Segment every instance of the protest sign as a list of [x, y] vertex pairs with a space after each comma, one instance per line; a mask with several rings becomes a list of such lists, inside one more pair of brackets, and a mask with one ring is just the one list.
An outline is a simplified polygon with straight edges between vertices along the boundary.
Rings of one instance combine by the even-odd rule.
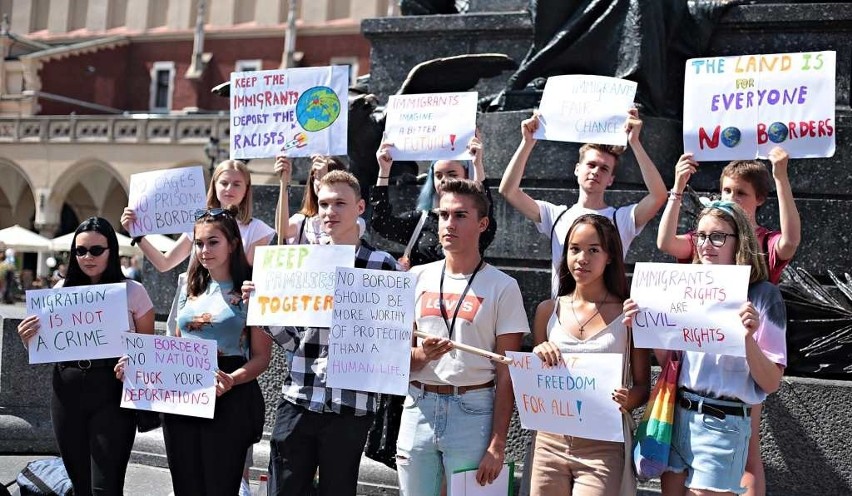
[[745, 357], [745, 329], [739, 316], [740, 307], [746, 302], [751, 266], [728, 265], [641, 263], [635, 265], [632, 282], [631, 297], [641, 309], [633, 320], [633, 338], [636, 347], [702, 352]]
[[130, 329], [125, 283], [115, 283], [26, 291], [27, 315], [38, 315], [40, 324], [39, 332], [28, 342], [29, 360], [30, 364], [77, 360], [109, 358], [121, 356], [125, 349], [120, 337]]
[[133, 174], [130, 179], [128, 205], [134, 210], [136, 217], [129, 230], [132, 237], [150, 234], [169, 234], [189, 232], [193, 230], [195, 221], [194, 214], [197, 210], [206, 208], [206, 193], [204, 175], [200, 166], [162, 170]]
[[792, 158], [832, 157], [835, 150], [835, 95], [836, 51], [812, 52], [701, 58], [687, 60], [685, 72], [683, 132], [684, 150], [693, 153], [696, 160], [727, 160], [765, 158], [774, 146], [782, 146]]
[[452, 474], [450, 482], [450, 493], [454, 496], [512, 496], [514, 488], [514, 462], [509, 462], [504, 464], [498, 476], [490, 484], [480, 485], [475, 478], [478, 471], [478, 467], [472, 467], [466, 470], [457, 470]]
[[329, 338], [327, 382], [330, 387], [390, 394], [405, 395], [408, 390], [412, 333], [414, 323], [415, 277], [411, 273], [337, 267], [333, 314]]
[[612, 77], [585, 75], [561, 75], [548, 78], [539, 108], [540, 118], [540, 125], [533, 137], [539, 139], [584, 143], [592, 143], [627, 146], [627, 134], [624, 127], [628, 111], [633, 105], [637, 86], [635, 82]]
[[155, 335], [129, 334], [125, 337], [127, 361], [125, 366], [121, 407], [213, 419], [216, 399], [215, 382], [215, 372], [217, 368], [217, 344], [215, 340], [181, 338]]
[[337, 267], [354, 267], [355, 247], [351, 245], [280, 245], [256, 247], [253, 271], [254, 292], [248, 302], [247, 325], [300, 326], [331, 327]]
[[514, 361], [509, 367], [515, 399], [521, 422], [524, 428], [597, 440], [623, 442], [622, 414], [617, 403], [612, 400], [612, 393], [622, 386], [622, 355], [617, 353], [562, 353], [562, 362], [554, 367], [546, 367], [538, 356], [532, 353], [506, 352]]
[[343, 155], [347, 153], [348, 99], [349, 68], [345, 66], [331, 66], [231, 73], [230, 88], [230, 113], [231, 159], [271, 158], [276, 156], [305, 157], [315, 154], [330, 155]]
[[478, 93], [474, 92], [429, 94], [393, 95], [388, 98], [385, 133], [385, 140], [394, 144], [390, 152], [394, 160], [447, 160], [451, 159], [466, 160], [472, 159], [466, 147], [475, 134]]

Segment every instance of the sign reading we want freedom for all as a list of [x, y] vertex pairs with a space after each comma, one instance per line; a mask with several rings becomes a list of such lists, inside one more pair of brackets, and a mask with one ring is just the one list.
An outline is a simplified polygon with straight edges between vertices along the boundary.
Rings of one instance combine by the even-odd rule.
[[131, 175], [128, 203], [134, 210], [136, 217], [129, 230], [132, 237], [150, 234], [171, 234], [191, 232], [195, 223], [194, 215], [195, 211], [206, 208], [206, 197], [205, 182], [202, 167], [195, 167], [152, 171]]
[[631, 289], [631, 297], [637, 304], [640, 310], [633, 320], [633, 337], [636, 347], [702, 352], [745, 357], [745, 329], [739, 315], [740, 308], [746, 301], [751, 267], [736, 265], [674, 264], [640, 262], [635, 265]]
[[111, 358], [121, 356], [124, 352], [122, 337], [130, 328], [125, 283], [115, 283], [26, 291], [27, 315], [38, 315], [40, 324], [39, 332], [28, 341], [29, 359], [30, 364], [77, 360]]
[[683, 134], [684, 150], [693, 153], [696, 160], [727, 160], [765, 158], [774, 146], [782, 146], [792, 158], [830, 157], [834, 155], [836, 134], [835, 105], [836, 51], [733, 56], [691, 59], [687, 61], [685, 71]]
[[230, 150], [232, 159], [271, 158], [276, 156], [305, 157], [315, 154], [330, 155], [343, 155], [347, 154], [348, 96], [349, 68], [345, 66], [331, 66], [231, 73], [230, 88]]
[[438, 160], [471, 159], [466, 147], [475, 134], [478, 93], [474, 92], [461, 93], [398, 95], [390, 96], [387, 107], [386, 130], [385, 140], [394, 144], [391, 153], [394, 160]]

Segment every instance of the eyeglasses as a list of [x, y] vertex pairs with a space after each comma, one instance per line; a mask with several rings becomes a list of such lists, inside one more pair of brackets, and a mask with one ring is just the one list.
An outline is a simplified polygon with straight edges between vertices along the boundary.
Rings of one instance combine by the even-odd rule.
[[200, 209], [195, 211], [194, 215], [196, 221], [201, 219], [207, 216], [214, 218], [230, 213], [227, 209], [218, 208], [206, 209], [208, 210]]
[[728, 237], [737, 238], [737, 235], [723, 232], [713, 232], [708, 234], [702, 233], [695, 233], [694, 237], [697, 246], [701, 246], [708, 240], [710, 241], [711, 245], [718, 248], [724, 246]]
[[108, 247], [97, 245], [89, 247], [81, 246], [76, 246], [74, 252], [77, 257], [83, 257], [90, 253], [94, 257], [98, 257], [102, 255], [108, 248]]

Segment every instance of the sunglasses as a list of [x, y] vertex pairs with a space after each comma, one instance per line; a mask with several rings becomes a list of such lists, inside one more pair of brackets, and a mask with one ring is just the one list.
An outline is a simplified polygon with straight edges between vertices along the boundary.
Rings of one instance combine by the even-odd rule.
[[225, 209], [219, 208], [206, 209], [208, 210], [200, 209], [195, 211], [194, 215], [196, 221], [208, 216], [212, 218], [216, 218], [229, 213], [229, 211]]
[[104, 252], [108, 250], [108, 247], [97, 245], [89, 247], [81, 246], [76, 246], [74, 252], [77, 257], [83, 257], [90, 253], [93, 257], [97, 257], [101, 256]]
[[718, 248], [724, 246], [726, 242], [728, 237], [737, 238], [737, 234], [732, 234], [721, 232], [713, 232], [708, 234], [702, 233], [698, 233], [694, 234], [697, 247], [698, 246], [702, 246], [708, 239], [710, 241], [711, 245]]

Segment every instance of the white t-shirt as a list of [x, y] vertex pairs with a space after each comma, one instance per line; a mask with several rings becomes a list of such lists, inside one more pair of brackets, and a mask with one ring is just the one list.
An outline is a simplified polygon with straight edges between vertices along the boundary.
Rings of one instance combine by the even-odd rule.
[[[552, 269], [552, 290], [551, 297], [556, 297], [558, 290], [558, 268], [563, 252], [565, 240], [569, 230], [575, 220], [583, 214], [598, 214], [613, 220], [613, 216], [616, 212], [616, 207], [608, 207], [598, 210], [584, 208], [574, 204], [569, 208], [564, 205], [558, 206], [545, 201], [535, 200], [539, 207], [541, 222], [535, 224], [539, 232], [549, 237], [553, 228], [553, 223], [558, 219], [553, 235], [551, 247]], [[626, 259], [628, 250], [633, 240], [641, 231], [644, 226], [636, 227], [635, 218], [636, 203], [617, 208], [617, 226], [621, 238], [624, 258]], [[564, 215], [560, 216], [567, 208], [568, 210]]]
[[[287, 239], [287, 243], [291, 245], [298, 244], [326, 244], [330, 242], [330, 238], [328, 234], [323, 231], [321, 227], [321, 222], [318, 216], [314, 216], [306, 220], [305, 214], [297, 213], [291, 217], [291, 222], [295, 221], [299, 223], [299, 235]], [[366, 223], [361, 217], [357, 217], [357, 222], [359, 226], [359, 232], [362, 238], [366, 230]]]
[[[516, 280], [487, 263], [482, 265], [466, 295], [458, 313], [452, 337], [454, 341], [494, 352], [498, 335], [516, 333], [529, 333], [529, 327], [520, 290]], [[494, 364], [486, 358], [467, 352], [453, 350], [439, 359], [429, 363], [421, 370], [412, 372], [410, 378], [426, 384], [464, 386], [483, 384], [494, 379]], [[411, 268], [411, 272], [417, 275], [415, 311], [415, 317], [418, 330], [441, 337], [449, 337], [448, 328], [440, 312], [439, 299], [440, 278], [444, 264], [442, 260]], [[444, 279], [444, 299], [450, 325], [458, 300], [468, 283], [470, 275], [454, 275], [447, 273]]]
[[[275, 230], [264, 222], [256, 218], [252, 218], [249, 223], [245, 224], [239, 222], [237, 223], [239, 228], [243, 246], [246, 251], [254, 244], [260, 240], [270, 237], [275, 234]], [[190, 241], [194, 241], [194, 231], [191, 231], [186, 234]]]

